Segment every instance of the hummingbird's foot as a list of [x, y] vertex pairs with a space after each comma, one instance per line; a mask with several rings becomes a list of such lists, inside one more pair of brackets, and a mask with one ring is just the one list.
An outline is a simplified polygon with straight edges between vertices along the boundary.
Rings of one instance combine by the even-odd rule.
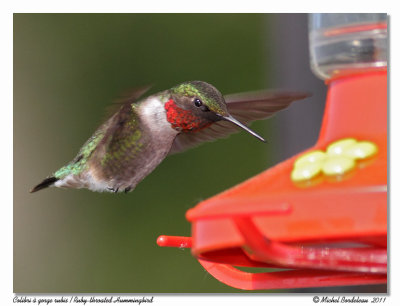
[[[107, 189], [111, 191], [112, 192], [116, 193], [119, 192], [120, 187], [108, 187]], [[125, 193], [127, 193], [133, 189], [132, 186], [130, 186], [123, 189], [124, 194]]]
[[127, 193], [132, 189], [132, 187], [128, 187], [124, 189], [124, 192]]
[[117, 193], [119, 191], [119, 187], [116, 188], [112, 187], [110, 187], [106, 188], [112, 192]]

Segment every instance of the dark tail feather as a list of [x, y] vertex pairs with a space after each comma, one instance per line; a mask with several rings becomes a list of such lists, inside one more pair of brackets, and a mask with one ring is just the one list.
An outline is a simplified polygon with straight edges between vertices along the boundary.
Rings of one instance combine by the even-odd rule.
[[31, 193], [35, 192], [48, 187], [55, 183], [55, 182], [59, 180], [58, 178], [54, 177], [49, 177], [45, 179], [42, 182], [31, 189], [30, 192]]

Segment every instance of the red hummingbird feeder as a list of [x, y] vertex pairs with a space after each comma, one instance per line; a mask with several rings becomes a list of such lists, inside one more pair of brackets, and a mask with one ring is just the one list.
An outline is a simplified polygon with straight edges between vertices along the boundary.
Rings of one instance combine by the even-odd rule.
[[[336, 14], [312, 14], [310, 23], [316, 31], [311, 33], [312, 64], [315, 71], [326, 80], [328, 91], [325, 111], [319, 138], [315, 146], [214, 197], [207, 199], [188, 211], [185, 217], [192, 223], [192, 237], [160, 236], [157, 241], [159, 246], [180, 247], [189, 247], [202, 266], [218, 280], [232, 287], [249, 290], [383, 284], [387, 282], [387, 84], [386, 53], [370, 42], [386, 38], [386, 15], [370, 22], [350, 22], [333, 27], [326, 19], [332, 20]], [[367, 46], [371, 48], [370, 58], [348, 62], [342, 54], [328, 53], [329, 41], [343, 42], [343, 52], [357, 52], [357, 43], [364, 52]], [[262, 268], [261, 272], [244, 272], [240, 267]], [[328, 43], [317, 45], [324, 38]], [[329, 56], [332, 61], [325, 60], [324, 54]], [[265, 268], [274, 268], [269, 272], [265, 272]], [[375, 19], [377, 14], [370, 14]]]

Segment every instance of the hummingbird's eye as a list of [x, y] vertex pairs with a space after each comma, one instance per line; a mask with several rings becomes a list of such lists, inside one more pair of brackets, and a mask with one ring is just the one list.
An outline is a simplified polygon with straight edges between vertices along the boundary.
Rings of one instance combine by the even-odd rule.
[[202, 106], [203, 104], [201, 100], [197, 98], [195, 98], [194, 101], [195, 106], [198, 107]]

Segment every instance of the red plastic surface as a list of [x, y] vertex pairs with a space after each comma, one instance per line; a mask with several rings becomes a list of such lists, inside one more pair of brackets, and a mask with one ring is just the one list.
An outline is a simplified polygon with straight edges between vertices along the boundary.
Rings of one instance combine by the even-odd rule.
[[[325, 112], [319, 139], [315, 146], [308, 150], [324, 149], [333, 141], [348, 137], [374, 142], [378, 147], [378, 152], [373, 158], [357, 163], [356, 169], [341, 177], [319, 177], [301, 184], [293, 182], [290, 177], [294, 162], [301, 153], [232, 188], [201, 203], [187, 212], [187, 218], [192, 224], [192, 238], [170, 237], [160, 244], [167, 246], [191, 245], [192, 253], [213, 276], [231, 286], [244, 289], [270, 289], [386, 283], [387, 249], [387, 78], [386, 71], [382, 69], [361, 74], [356, 74], [330, 81]], [[254, 267], [282, 267], [290, 270], [267, 273], [250, 273], [241, 271], [230, 265]]]
[[242, 271], [230, 265], [222, 264], [218, 264], [202, 260], [199, 260], [200, 264], [212, 275], [220, 281], [233, 287], [245, 290], [279, 289], [317, 287], [344, 286], [349, 285], [380, 284], [386, 282], [386, 274], [372, 274], [349, 272], [326, 271], [318, 270], [305, 270], [301, 269], [295, 270], [290, 270], [274, 272], [252, 273]]

